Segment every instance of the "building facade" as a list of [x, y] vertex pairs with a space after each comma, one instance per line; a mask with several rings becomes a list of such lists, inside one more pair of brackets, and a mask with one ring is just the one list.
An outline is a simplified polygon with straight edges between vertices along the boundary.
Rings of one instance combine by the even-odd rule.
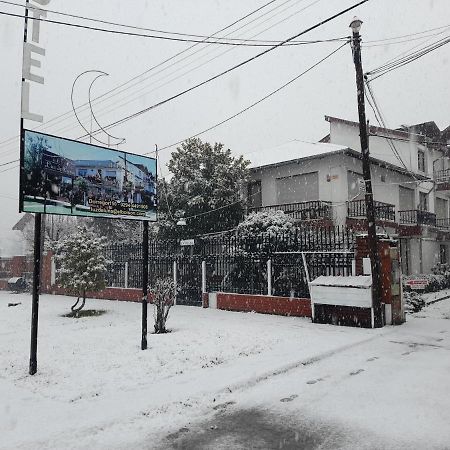
[[[370, 126], [369, 143], [377, 229], [381, 232], [400, 238], [404, 274], [428, 273], [437, 262], [450, 262], [450, 167], [447, 151], [450, 138], [448, 128], [442, 132], [432, 123], [394, 130]], [[326, 116], [326, 120], [330, 123], [330, 134], [319, 143], [311, 144], [292, 141], [265, 155], [259, 155], [250, 168], [252, 175], [247, 192], [249, 211], [257, 211], [266, 209], [281, 210], [299, 220], [323, 224], [343, 225], [363, 232], [367, 228], [358, 123]]]

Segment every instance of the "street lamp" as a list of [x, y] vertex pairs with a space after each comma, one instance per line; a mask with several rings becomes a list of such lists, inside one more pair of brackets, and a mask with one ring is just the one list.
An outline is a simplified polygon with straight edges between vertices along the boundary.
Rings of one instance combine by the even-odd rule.
[[359, 33], [363, 21], [361, 20], [356, 16], [355, 15], [351, 23], [350, 24], [350, 28], [351, 28], [353, 33]]
[[362, 21], [355, 16], [350, 24], [353, 34], [352, 38], [353, 50], [353, 56], [356, 73], [357, 97], [359, 121], [359, 129], [362, 159], [362, 166], [365, 185], [365, 197], [366, 213], [368, 225], [368, 233], [367, 240], [371, 264], [372, 280], [372, 305], [373, 311], [374, 327], [378, 328], [383, 326], [383, 322], [381, 304], [381, 294], [382, 294], [380, 261], [378, 253], [376, 226], [376, 219], [372, 187], [370, 166], [369, 147], [366, 118], [365, 110], [364, 83], [361, 55], [361, 38], [359, 32], [361, 28]]

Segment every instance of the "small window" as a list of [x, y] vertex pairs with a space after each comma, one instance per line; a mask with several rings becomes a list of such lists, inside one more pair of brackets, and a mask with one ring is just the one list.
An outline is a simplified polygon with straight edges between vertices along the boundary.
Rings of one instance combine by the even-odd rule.
[[422, 172], [425, 172], [425, 155], [424, 151], [420, 150], [418, 150], [418, 170]]
[[440, 245], [440, 263], [442, 264], [446, 264], [448, 261], [447, 249], [447, 245]]
[[381, 175], [380, 178], [381, 182], [386, 182], [386, 175]]

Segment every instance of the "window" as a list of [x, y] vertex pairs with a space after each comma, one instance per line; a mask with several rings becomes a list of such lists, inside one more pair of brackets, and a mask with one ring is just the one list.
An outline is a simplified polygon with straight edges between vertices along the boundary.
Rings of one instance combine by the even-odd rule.
[[436, 198], [436, 203], [435, 208], [436, 218], [439, 219], [447, 219], [448, 217], [448, 204], [447, 200], [440, 198]]
[[276, 180], [277, 188], [277, 196], [278, 204], [285, 204], [309, 201], [318, 200], [319, 198], [319, 183], [318, 172], [311, 172], [313, 173], [301, 174], [283, 178], [279, 178]]
[[254, 181], [249, 183], [248, 186], [247, 195], [248, 205], [250, 208], [254, 207], [258, 207], [262, 206], [262, 201], [261, 182], [259, 179], [258, 181]]
[[425, 155], [424, 151], [420, 150], [418, 150], [418, 170], [422, 172], [425, 172]]
[[400, 186], [399, 189], [399, 200], [400, 210], [411, 210], [415, 209], [415, 193], [413, 189], [407, 188]]
[[423, 192], [419, 192], [419, 209], [423, 211], [428, 211], [428, 194]]
[[442, 264], [446, 264], [448, 261], [447, 249], [447, 245], [440, 245], [440, 263]]

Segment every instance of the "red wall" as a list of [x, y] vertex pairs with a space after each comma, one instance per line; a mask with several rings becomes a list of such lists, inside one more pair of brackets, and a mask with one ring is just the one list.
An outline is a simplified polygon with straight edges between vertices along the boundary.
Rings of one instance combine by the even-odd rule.
[[250, 312], [252, 311], [260, 313], [304, 317], [311, 317], [311, 304], [310, 299], [292, 298], [271, 296], [223, 293], [217, 293], [217, 308], [224, 310]]

